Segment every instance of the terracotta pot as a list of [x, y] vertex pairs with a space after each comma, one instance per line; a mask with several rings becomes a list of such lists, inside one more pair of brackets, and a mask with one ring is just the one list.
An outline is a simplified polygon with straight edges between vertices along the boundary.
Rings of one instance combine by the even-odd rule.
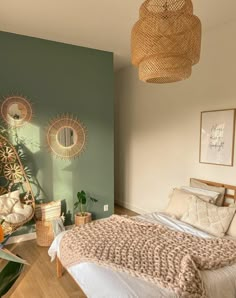
[[85, 216], [81, 216], [81, 214], [79, 213], [75, 214], [75, 225], [77, 226], [82, 225], [88, 223], [92, 221], [92, 214], [87, 212], [86, 211]]

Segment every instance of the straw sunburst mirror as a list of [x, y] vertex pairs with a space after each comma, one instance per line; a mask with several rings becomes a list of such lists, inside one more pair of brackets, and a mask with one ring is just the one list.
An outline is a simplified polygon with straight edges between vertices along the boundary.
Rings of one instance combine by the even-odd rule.
[[32, 106], [29, 100], [22, 96], [14, 95], [12, 96], [5, 97], [1, 104], [1, 115], [4, 121], [11, 127], [20, 127], [26, 124], [31, 121], [32, 115]]
[[51, 152], [57, 157], [63, 159], [72, 159], [77, 157], [84, 151], [86, 142], [86, 130], [83, 124], [76, 118], [67, 114], [65, 114], [52, 119], [47, 128], [47, 134], [46, 132], [47, 139], [47, 143]]

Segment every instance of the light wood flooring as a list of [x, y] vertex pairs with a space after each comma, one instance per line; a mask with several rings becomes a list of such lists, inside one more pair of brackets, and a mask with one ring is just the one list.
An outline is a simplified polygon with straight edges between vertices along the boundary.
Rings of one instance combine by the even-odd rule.
[[[23, 273], [10, 291], [4, 296], [1, 298], [9, 298], [7, 297], [16, 298], [61, 298], [74, 297], [85, 298], [86, 296], [67, 272], [65, 272], [62, 278], [58, 279], [56, 276], [55, 262], [51, 263], [48, 254], [47, 255], [48, 248], [41, 247], [37, 246], [35, 239], [17, 244], [9, 245], [8, 249], [19, 255], [30, 263], [30, 266], [26, 266]], [[133, 216], [138, 214], [129, 210], [119, 206], [115, 206], [115, 214]]]

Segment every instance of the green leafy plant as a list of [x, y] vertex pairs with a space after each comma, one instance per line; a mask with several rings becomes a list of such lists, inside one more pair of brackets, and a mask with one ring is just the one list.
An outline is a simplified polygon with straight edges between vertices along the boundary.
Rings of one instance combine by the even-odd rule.
[[23, 270], [24, 266], [23, 264], [10, 261], [7, 264], [2, 270], [0, 273], [0, 297], [1, 297], [7, 293], [13, 285], [20, 275]]
[[92, 197], [85, 192], [86, 191], [81, 190], [81, 191], [77, 193], [77, 200], [74, 204], [74, 208], [75, 210], [78, 209], [79, 211], [78, 215], [81, 216], [86, 216], [87, 210], [87, 204], [88, 200], [89, 200], [95, 203], [95, 202], [99, 201], [98, 200]]
[[13, 254], [9, 251], [6, 249], [4, 249], [4, 246], [7, 241], [9, 237], [4, 237], [4, 233], [3, 230], [2, 225], [5, 221], [3, 219], [0, 223], [0, 259], [3, 259], [8, 261], [8, 262], [5, 266], [0, 272], [0, 297], [1, 297], [7, 293], [13, 285], [20, 275], [23, 269], [25, 264], [27, 264], [27, 262], [19, 257]]

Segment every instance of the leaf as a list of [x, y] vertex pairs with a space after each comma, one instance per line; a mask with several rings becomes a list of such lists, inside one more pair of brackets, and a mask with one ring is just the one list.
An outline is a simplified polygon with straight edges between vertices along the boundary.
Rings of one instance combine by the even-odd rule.
[[77, 203], [74, 203], [74, 209], [77, 209], [79, 205], [79, 202], [75, 202]]
[[25, 265], [13, 262], [8, 262], [8, 263], [3, 269], [0, 273], [0, 297], [1, 297], [7, 293], [18, 278], [20, 275]]
[[90, 197], [90, 200], [93, 202], [98, 202], [98, 200], [92, 197]]
[[84, 196], [81, 198], [81, 202], [84, 206], [85, 205], [87, 200], [86, 201], [86, 196]]
[[28, 264], [27, 261], [24, 260], [11, 253], [11, 252], [5, 249], [0, 249], [0, 258], [1, 258], [5, 260], [12, 261], [18, 263], [24, 264]]

